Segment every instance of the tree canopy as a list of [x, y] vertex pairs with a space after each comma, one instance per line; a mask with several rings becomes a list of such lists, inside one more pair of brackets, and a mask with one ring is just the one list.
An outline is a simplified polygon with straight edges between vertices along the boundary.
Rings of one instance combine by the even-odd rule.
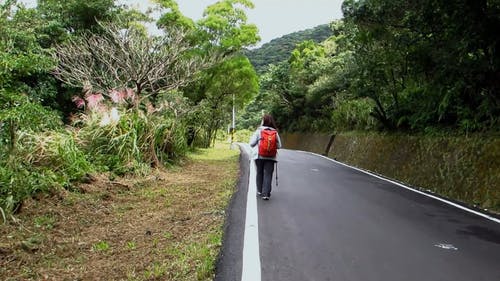
[[269, 68], [263, 87], [271, 105], [271, 111], [282, 121], [281, 126], [288, 130], [339, 130], [362, 129], [420, 132], [447, 130], [462, 132], [485, 132], [498, 131], [500, 111], [499, 81], [498, 31], [500, 27], [499, 1], [446, 1], [438, 0], [410, 1], [346, 0], [343, 4], [344, 19], [334, 22], [330, 25], [333, 35], [320, 43], [306, 43], [296, 44], [288, 59]]

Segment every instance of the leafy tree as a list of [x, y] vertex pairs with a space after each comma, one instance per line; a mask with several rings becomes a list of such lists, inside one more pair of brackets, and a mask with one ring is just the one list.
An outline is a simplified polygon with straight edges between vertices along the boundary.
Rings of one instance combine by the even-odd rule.
[[198, 25], [202, 32], [204, 42], [207, 42], [207, 48], [219, 50], [224, 56], [239, 52], [242, 48], [250, 46], [256, 43], [260, 40], [257, 27], [253, 24], [247, 23], [247, 18], [243, 8], [253, 8], [254, 6], [252, 2], [248, 0], [221, 0], [207, 7], [204, 12], [204, 17], [197, 22]]
[[357, 29], [354, 39], [356, 63], [361, 66], [357, 73], [359, 78], [357, 88], [361, 89], [362, 95], [371, 97], [377, 104], [376, 116], [387, 127], [421, 129], [431, 126], [457, 127], [466, 130], [473, 130], [495, 128], [498, 121], [499, 99], [493, 93], [498, 90], [498, 85], [494, 82], [499, 65], [497, 52], [498, 38], [491, 34], [498, 31], [500, 27], [499, 6], [495, 1], [456, 1], [452, 3], [440, 0], [410, 1], [386, 1], [369, 0], [365, 1], [345, 1], [343, 7], [346, 20]]
[[[380, 127], [386, 130], [423, 131], [436, 128], [458, 130], [464, 132], [498, 130], [500, 108], [498, 76], [499, 62], [498, 50], [499, 40], [497, 34], [500, 29], [500, 6], [498, 1], [460, 1], [428, 0], [416, 1], [346, 0], [343, 5], [344, 21], [332, 24], [334, 36], [322, 43], [326, 54], [315, 53], [308, 43], [298, 44], [288, 62], [269, 68], [269, 72], [263, 76], [263, 88], [274, 95], [273, 111], [286, 123], [284, 127], [290, 130], [325, 128], [321, 123], [327, 121], [328, 111], [352, 111], [353, 115], [363, 119], [355, 127], [374, 127], [365, 111], [372, 104], [371, 116], [377, 120]], [[347, 115], [334, 113], [331, 118], [348, 121]], [[352, 127], [348, 124], [342, 128]]]
[[241, 107], [250, 100], [257, 91], [258, 86], [256, 74], [248, 60], [238, 54], [242, 48], [255, 44], [259, 39], [256, 26], [248, 23], [244, 8], [253, 8], [253, 4], [246, 0], [223, 0], [208, 6], [205, 10], [203, 18], [195, 22], [183, 16], [179, 10], [175, 1], [158, 1], [163, 7], [168, 8], [168, 12], [160, 19], [159, 24], [162, 28], [168, 25], [180, 26], [188, 30], [191, 42], [200, 48], [194, 51], [201, 53], [208, 53], [215, 54], [218, 58], [217, 64], [201, 73], [195, 83], [182, 89], [185, 94], [197, 108], [196, 112], [193, 116], [189, 129], [192, 135], [203, 136], [203, 145], [208, 146], [215, 138], [215, 134], [230, 118], [228, 114], [233, 103], [233, 95], [236, 107]]
[[166, 28], [176, 26], [186, 30], [195, 30], [195, 24], [193, 20], [183, 15], [178, 6], [177, 2], [172, 0], [156, 0], [155, 2], [162, 8], [168, 9], [168, 11], [163, 14], [158, 20], [156, 25], [160, 28]]
[[54, 63], [52, 59], [38, 43], [36, 32], [36, 26], [41, 22], [34, 10], [15, 5], [15, 1], [8, 1], [0, 7], [0, 51], [0, 98], [0, 142], [7, 145], [12, 150], [15, 146], [19, 130], [46, 130], [45, 121], [53, 128], [61, 125], [53, 119], [60, 118], [55, 114], [42, 107], [41, 103], [55, 96], [55, 91], [50, 78], [45, 75], [53, 67]]
[[114, 0], [89, 0], [85, 1], [73, 0], [62, 1], [56, 0], [38, 0], [37, 9], [46, 19], [54, 25], [58, 25], [62, 28], [71, 33], [77, 32], [78, 33], [85, 31], [97, 31], [99, 28], [98, 22], [112, 22], [116, 20], [120, 10], [120, 7], [116, 5]]
[[34, 9], [27, 9], [22, 6], [18, 6], [15, 10], [13, 6], [16, 1], [10, 1], [0, 7], [0, 23], [2, 27], [0, 30], [0, 48], [2, 51], [0, 54], [0, 88], [7, 89], [11, 91], [27, 93], [33, 100], [42, 101], [54, 94], [53, 89], [50, 89], [50, 79], [44, 76], [53, 66], [54, 62], [47, 52], [42, 48], [38, 42], [37, 31], [36, 27], [41, 23]]
[[208, 73], [211, 77], [205, 80], [211, 82], [204, 88], [204, 106], [208, 106], [211, 109], [208, 117], [203, 123], [205, 124], [207, 133], [207, 141], [214, 142], [216, 135], [216, 131], [231, 118], [230, 114], [233, 106], [238, 110], [243, 108], [258, 92], [258, 79], [253, 67], [247, 58], [243, 56], [237, 56], [225, 61], [213, 69]]
[[[254, 130], [260, 124], [262, 120], [262, 116], [266, 113], [271, 113], [273, 106], [273, 97], [270, 92], [264, 91], [261, 87], [259, 93], [255, 97], [246, 107], [239, 111], [239, 113], [236, 119], [236, 129], [245, 129]], [[266, 78], [262, 76], [260, 76], [259, 84], [261, 85]]]
[[272, 104], [271, 112], [274, 116], [281, 129], [290, 130], [298, 129], [292, 125], [297, 122], [291, 121], [304, 115], [303, 108], [304, 110], [304, 97], [302, 92], [297, 90], [296, 86], [290, 75], [290, 66], [286, 61], [275, 66], [271, 65], [268, 72], [261, 78], [261, 86], [264, 92], [268, 92], [270, 95], [270, 101]]
[[328, 121], [333, 101], [332, 98], [335, 94], [331, 87], [326, 87], [319, 89], [317, 81], [324, 81], [324, 72], [329, 64], [329, 58], [326, 51], [325, 46], [317, 44], [312, 41], [304, 41], [293, 50], [288, 61], [275, 66], [271, 66], [267, 74], [263, 76], [263, 89], [275, 96], [273, 102], [272, 112], [283, 129], [288, 130], [325, 130], [329, 128]]

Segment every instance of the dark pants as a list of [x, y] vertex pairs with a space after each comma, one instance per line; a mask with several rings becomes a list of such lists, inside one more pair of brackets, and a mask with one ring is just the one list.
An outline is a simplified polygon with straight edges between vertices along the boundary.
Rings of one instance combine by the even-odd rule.
[[264, 196], [270, 196], [272, 187], [272, 178], [274, 170], [275, 161], [271, 160], [259, 159], [255, 159], [256, 167], [256, 179], [257, 191], [261, 193]]

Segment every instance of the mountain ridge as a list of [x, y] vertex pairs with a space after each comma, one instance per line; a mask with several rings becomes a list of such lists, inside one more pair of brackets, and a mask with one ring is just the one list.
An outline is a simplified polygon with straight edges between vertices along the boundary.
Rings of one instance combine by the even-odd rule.
[[264, 73], [270, 64], [276, 64], [287, 60], [298, 43], [308, 40], [311, 40], [317, 43], [321, 42], [333, 35], [332, 31], [329, 24], [318, 25], [318, 26], [284, 35], [278, 38], [276, 38], [264, 44], [260, 48], [250, 49], [245, 49], [243, 53], [247, 56], [259, 75], [260, 74]]

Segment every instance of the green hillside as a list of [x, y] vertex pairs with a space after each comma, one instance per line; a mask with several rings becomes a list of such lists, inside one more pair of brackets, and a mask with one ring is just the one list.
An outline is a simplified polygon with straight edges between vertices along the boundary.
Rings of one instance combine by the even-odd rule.
[[259, 48], [245, 51], [245, 53], [248, 57], [258, 73], [263, 73], [268, 65], [278, 63], [288, 59], [292, 50], [295, 48], [296, 44], [306, 40], [311, 40], [318, 43], [323, 41], [332, 35], [332, 31], [327, 23], [311, 29], [300, 31], [285, 35], [279, 38], [271, 40], [270, 42], [263, 44], [263, 46]]

